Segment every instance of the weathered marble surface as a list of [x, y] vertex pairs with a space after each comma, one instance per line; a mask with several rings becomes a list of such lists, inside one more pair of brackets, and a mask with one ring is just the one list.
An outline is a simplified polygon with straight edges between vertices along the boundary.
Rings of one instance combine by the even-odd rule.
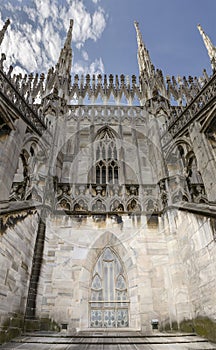
[[95, 223], [92, 217], [88, 217], [82, 222], [78, 222], [70, 217], [51, 216], [47, 222], [47, 230], [43, 265], [37, 302], [37, 316], [42, 317], [48, 317], [60, 324], [67, 323], [69, 329], [83, 329], [89, 327], [89, 308], [90, 288], [94, 266], [104, 247], [111, 247], [121, 259], [127, 275], [128, 290], [130, 303], [130, 327], [137, 330], [141, 330], [146, 333], [151, 332], [151, 320], [155, 318], [159, 320], [160, 325], [168, 324], [205, 315], [214, 318], [216, 313], [215, 302], [216, 281], [215, 276], [216, 261], [215, 246], [209, 220], [195, 215], [174, 210], [170, 210], [164, 217], [160, 218], [158, 225], [148, 225], [144, 215], [138, 222], [127, 215], [123, 215], [123, 228], [107, 219], [103, 222]]
[[23, 212], [24, 220], [20, 219], [15, 225], [8, 228], [0, 237], [0, 316], [0, 324], [4, 323], [10, 317], [15, 313], [24, 314], [29, 283], [29, 278], [31, 271], [32, 261], [37, 225], [37, 214], [30, 214]]
[[2, 346], [1, 350], [14, 349], [33, 350], [37, 349], [44, 350], [110, 350], [117, 346], [119, 350], [165, 350], [202, 350], [207, 349], [216, 350], [216, 345], [209, 343], [204, 339], [196, 336], [190, 335], [174, 334], [170, 335], [166, 334], [156, 334], [152, 337], [143, 337], [137, 333], [129, 332], [119, 333], [121, 332], [101, 332], [101, 334], [99, 335], [91, 333], [74, 337], [62, 337], [58, 334], [49, 335], [45, 333], [37, 336], [26, 336], [16, 339], [12, 342]]

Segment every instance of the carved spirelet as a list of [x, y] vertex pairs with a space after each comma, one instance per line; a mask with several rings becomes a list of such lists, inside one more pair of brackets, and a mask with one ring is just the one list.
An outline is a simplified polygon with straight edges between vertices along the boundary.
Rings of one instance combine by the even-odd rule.
[[216, 69], [216, 48], [212, 43], [210, 39], [204, 31], [200, 24], [197, 26], [200, 33], [203, 39], [205, 45], [208, 52], [208, 53], [211, 63], [213, 71], [215, 71]]

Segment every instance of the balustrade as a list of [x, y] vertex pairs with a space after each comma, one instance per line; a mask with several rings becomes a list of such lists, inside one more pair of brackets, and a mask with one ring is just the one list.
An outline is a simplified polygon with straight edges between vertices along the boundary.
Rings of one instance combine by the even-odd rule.
[[24, 120], [26, 124], [40, 136], [46, 131], [47, 127], [43, 116], [36, 112], [35, 105], [33, 110], [33, 108], [29, 103], [27, 99], [24, 95], [18, 81], [14, 85], [14, 83], [8, 72], [7, 76], [1, 69], [0, 71], [0, 85], [1, 89], [0, 94], [5, 102], [6, 99], [12, 106], [13, 104], [13, 108], [17, 111], [19, 116]]
[[174, 108], [169, 119], [166, 124], [166, 130], [162, 136], [162, 144], [164, 148], [178, 135], [184, 131], [193, 120], [199, 116], [206, 106], [215, 100], [216, 96], [216, 74], [214, 74], [210, 80], [204, 85], [202, 89], [197, 95], [190, 103], [190, 104], [183, 109], [179, 115], [179, 107]]

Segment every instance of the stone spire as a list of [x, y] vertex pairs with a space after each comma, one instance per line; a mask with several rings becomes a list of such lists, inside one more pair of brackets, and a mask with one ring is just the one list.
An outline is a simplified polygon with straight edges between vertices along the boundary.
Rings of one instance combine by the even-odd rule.
[[43, 95], [43, 99], [51, 94], [55, 93], [60, 97], [65, 99], [69, 98], [69, 94], [71, 79], [71, 75], [70, 75], [72, 64], [72, 46], [71, 48], [72, 37], [73, 21], [71, 18], [69, 29], [67, 33], [67, 36], [65, 41], [64, 46], [61, 50], [58, 61], [54, 69], [53, 67], [49, 69], [45, 83], [45, 87]]
[[149, 53], [144, 44], [141, 33], [140, 31], [138, 22], [135, 21], [134, 23], [137, 35], [138, 52], [137, 53], [139, 67], [140, 73], [141, 76], [144, 72], [146, 74], [149, 79], [152, 75], [154, 71], [154, 67], [151, 61]]
[[56, 71], [58, 75], [58, 76], [67, 77], [70, 75], [71, 68], [72, 64], [72, 50], [71, 46], [72, 38], [73, 20], [71, 18], [69, 28], [65, 42], [64, 46], [61, 50], [57, 65], [56, 66]]
[[8, 26], [9, 26], [10, 22], [10, 21], [11, 20], [7, 19], [1, 31], [0, 32], [0, 46], [4, 38], [4, 36]]
[[161, 97], [168, 99], [166, 87], [162, 72], [160, 69], [155, 70], [154, 64], [152, 64], [150, 56], [148, 51], [146, 48], [142, 38], [141, 31], [140, 33], [138, 22], [135, 21], [134, 23], [137, 35], [138, 50], [137, 55], [139, 67], [141, 87], [142, 91], [142, 96], [140, 100], [141, 105], [143, 105], [149, 100], [157, 98], [156, 96]]
[[212, 43], [210, 39], [206, 34], [202, 28], [200, 24], [197, 27], [203, 39], [205, 45], [207, 49], [209, 57], [210, 57], [211, 64], [213, 72], [215, 72], [216, 70], [216, 48]]

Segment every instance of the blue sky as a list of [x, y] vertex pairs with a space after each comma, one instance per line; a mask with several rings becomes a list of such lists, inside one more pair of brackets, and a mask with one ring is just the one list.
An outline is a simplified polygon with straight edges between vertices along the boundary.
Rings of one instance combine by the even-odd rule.
[[69, 19], [74, 18], [73, 45], [73, 66], [72, 73], [96, 73], [138, 75], [136, 31], [133, 24], [134, 20], [138, 21], [144, 41], [149, 51], [153, 64], [163, 71], [164, 75], [201, 75], [204, 67], [211, 73], [210, 64], [206, 49], [197, 28], [199, 22], [216, 46], [216, 0], [81, 0], [1, 0], [0, 7], [1, 12], [0, 25], [9, 17], [12, 22], [1, 48], [6, 54], [8, 63], [16, 66], [16, 71], [25, 72], [46, 72], [49, 67], [55, 65], [69, 25]]

